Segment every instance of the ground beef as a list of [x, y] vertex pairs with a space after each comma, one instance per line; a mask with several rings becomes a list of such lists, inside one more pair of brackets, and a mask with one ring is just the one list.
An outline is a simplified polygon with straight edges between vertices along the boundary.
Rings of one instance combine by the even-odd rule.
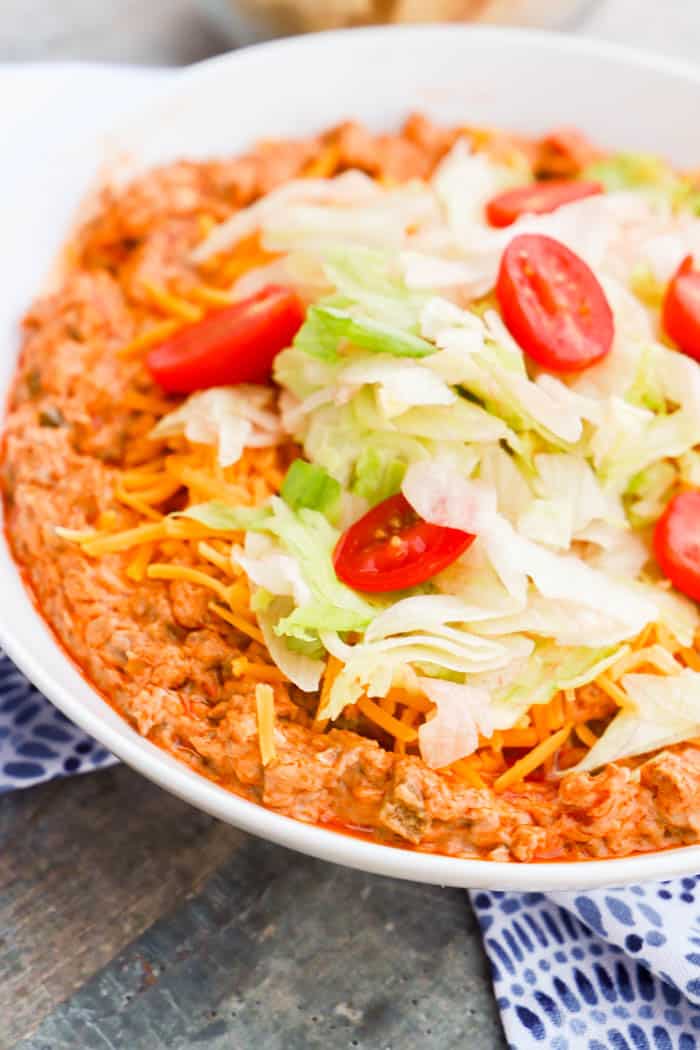
[[[26, 317], [24, 343], [6, 425], [1, 467], [8, 536], [16, 558], [42, 612], [63, 645], [102, 694], [137, 730], [202, 774], [242, 796], [299, 820], [352, 829], [376, 840], [434, 853], [522, 861], [619, 856], [698, 841], [700, 833], [700, 750], [689, 745], [661, 753], [635, 770], [612, 766], [597, 775], [569, 774], [559, 780], [527, 781], [501, 794], [468, 787], [453, 773], [429, 770], [417, 756], [393, 754], [376, 741], [349, 729], [311, 730], [313, 708], [279, 688], [276, 695], [276, 761], [264, 769], [260, 759], [253, 683], [233, 673], [236, 662], [249, 648], [249, 639], [214, 615], [201, 589], [183, 581], [134, 581], [126, 575], [129, 553], [91, 559], [55, 533], [55, 525], [83, 530], [111, 512], [120, 528], [134, 524], [138, 518], [114, 499], [116, 469], [154, 424], [149, 411], [125, 408], [129, 393], [154, 393], [140, 359], [118, 355], [149, 310], [144, 281], [185, 288], [196, 279], [187, 258], [202, 216], [220, 219], [304, 170], [324, 146], [336, 149], [340, 168], [357, 167], [373, 175], [397, 180], [428, 175], [464, 129], [444, 129], [414, 115], [398, 135], [375, 135], [350, 122], [315, 138], [264, 143], [240, 158], [208, 163], [179, 162], [145, 175], [121, 192], [106, 190], [72, 248], [71, 263], [59, 290], [35, 304]], [[501, 156], [518, 149], [540, 176], [574, 174], [596, 154], [579, 135], [561, 131], [537, 143], [483, 131], [472, 133], [476, 144]], [[606, 718], [612, 705], [606, 696], [593, 687], [578, 696], [589, 718]], [[189, 547], [176, 544], [170, 560], [189, 564]]]

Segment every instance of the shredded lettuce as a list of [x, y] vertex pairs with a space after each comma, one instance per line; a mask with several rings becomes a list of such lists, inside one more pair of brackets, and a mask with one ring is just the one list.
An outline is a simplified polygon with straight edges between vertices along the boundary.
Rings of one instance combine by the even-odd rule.
[[[194, 251], [200, 260], [254, 234], [277, 258], [236, 285], [236, 296], [270, 278], [291, 285], [309, 306], [304, 325], [273, 365], [280, 396], [259, 388], [220, 389], [194, 395], [160, 423], [153, 435], [215, 445], [221, 466], [235, 462], [245, 447], [294, 440], [304, 453], [288, 470], [279, 497], [260, 508], [232, 507], [216, 500], [182, 512], [212, 528], [245, 534], [231, 555], [252, 583], [252, 601], [272, 659], [300, 689], [317, 690], [327, 652], [342, 662], [320, 715], [334, 718], [363, 695], [383, 697], [396, 685], [423, 693], [436, 707], [418, 731], [422, 758], [438, 769], [476, 750], [480, 738], [518, 724], [533, 704], [546, 704], [556, 691], [592, 682], [649, 623], [663, 624], [681, 646], [692, 646], [700, 623], [699, 607], [665, 585], [653, 557], [651, 531], [678, 485], [700, 486], [700, 367], [660, 342], [658, 310], [668, 280], [685, 254], [700, 254], [700, 190], [654, 157], [626, 153], [597, 162], [585, 174], [604, 183], [608, 192], [494, 230], [486, 221], [484, 205], [497, 191], [529, 179], [529, 166], [507, 168], [458, 141], [429, 180], [388, 188], [356, 172], [327, 180], [299, 180], [239, 212]], [[577, 376], [554, 377], [536, 366], [503, 323], [493, 291], [503, 251], [514, 235], [543, 233], [565, 244], [593, 268], [613, 311], [615, 334], [611, 353]], [[475, 535], [469, 550], [424, 585], [403, 592], [366, 596], [346, 587], [335, 574], [332, 555], [341, 531], [378, 503], [401, 490], [423, 520]], [[588, 769], [700, 734], [700, 678], [680, 666], [672, 676], [627, 675], [622, 683], [630, 698], [579, 768]]]
[[273, 410], [273, 393], [269, 388], [244, 384], [234, 387], [217, 387], [193, 394], [179, 407], [161, 418], [151, 433], [151, 438], [160, 439], [183, 435], [191, 442], [215, 446], [220, 466], [225, 467], [237, 462], [246, 447], [270, 447], [280, 442], [282, 434], [279, 418]]
[[636, 191], [646, 193], [653, 200], [662, 205], [694, 214], [700, 214], [700, 193], [696, 182], [692, 178], [679, 176], [665, 160], [652, 154], [624, 152], [590, 164], [582, 173], [582, 177], [601, 181], [608, 191]]
[[291, 202], [283, 208], [271, 209], [263, 216], [259, 228], [264, 249], [273, 252], [307, 252], [323, 258], [328, 251], [341, 244], [346, 248], [400, 249], [406, 244], [408, 230], [418, 228], [435, 222], [437, 215], [436, 200], [424, 184], [414, 181], [357, 199], [349, 207], [345, 202], [333, 201], [319, 203]]
[[291, 613], [294, 604], [288, 599], [279, 598], [268, 604], [266, 608], [257, 612], [257, 618], [264, 637], [265, 643], [274, 662], [293, 684], [305, 692], [313, 692], [318, 689], [322, 673], [325, 667], [324, 651], [318, 640], [306, 644], [306, 651], [301, 651], [293, 645], [295, 639], [285, 639], [278, 636], [277, 628], [281, 620]]
[[406, 469], [406, 463], [376, 445], [367, 445], [360, 454], [355, 463], [353, 477], [350, 486], [353, 493], [367, 501], [370, 506], [379, 503], [400, 491], [401, 485]]
[[635, 526], [644, 526], [655, 522], [663, 513], [678, 479], [678, 472], [675, 466], [667, 460], [661, 460], [650, 465], [630, 480], [626, 492], [629, 498], [628, 513], [631, 523]]
[[496, 691], [492, 701], [491, 714], [495, 729], [506, 729], [514, 726], [525, 711], [533, 705], [546, 704], [560, 690], [578, 688], [594, 680], [606, 669], [619, 659], [624, 650], [618, 647], [589, 648], [573, 646], [566, 647], [550, 642], [543, 642], [537, 646], [525, 665], [518, 668], [517, 680]]
[[488, 311], [483, 319], [446, 301], [434, 299], [427, 306], [422, 318], [422, 331], [434, 339], [442, 351], [425, 361], [427, 365], [449, 382], [460, 385], [475, 395], [488, 411], [516, 430], [532, 429], [556, 447], [566, 447], [577, 442], [582, 434], [582, 419], [591, 407], [584, 399], [556, 380], [534, 381], [528, 377], [522, 352], [512, 340], [494, 311]]
[[[230, 507], [216, 501], [188, 509], [184, 514], [212, 527], [224, 529], [244, 528], [250, 531], [261, 531], [276, 537], [282, 552], [291, 559], [282, 572], [283, 577], [290, 563], [297, 567], [307, 591], [303, 596], [296, 590], [296, 599], [306, 598], [276, 624], [275, 631], [280, 635], [286, 634], [304, 641], [315, 640], [320, 630], [349, 631], [362, 631], [372, 619], [377, 608], [339, 581], [333, 568], [332, 555], [339, 533], [319, 511], [301, 507], [295, 511], [281, 499], [274, 497], [267, 507], [256, 509]], [[288, 580], [281, 589], [273, 585], [267, 573], [264, 579], [258, 575], [261, 585], [274, 593], [285, 595], [290, 593]], [[247, 572], [256, 574], [251, 559], [247, 564]]]
[[329, 281], [336, 288], [337, 293], [368, 316], [389, 326], [398, 328], [405, 332], [417, 334], [420, 314], [429, 296], [424, 292], [417, 292], [407, 287], [392, 256], [388, 253], [354, 246], [344, 245], [333, 248], [324, 254], [324, 270]]
[[436, 706], [435, 713], [419, 727], [419, 745], [422, 759], [432, 768], [441, 768], [473, 753], [477, 748], [480, 734], [489, 738], [494, 732], [489, 693], [482, 688], [444, 681], [428, 677], [418, 677], [417, 684]]
[[515, 659], [528, 655], [534, 646], [530, 639], [516, 636], [496, 641], [480, 637], [472, 632], [443, 625], [435, 625], [432, 629], [396, 635], [351, 646], [345, 644], [329, 630], [321, 633], [321, 638], [328, 649], [343, 661], [344, 667], [334, 681], [331, 691], [319, 715], [323, 717], [334, 718], [349, 704], [354, 703], [365, 693], [370, 696], [385, 696], [405, 666], [418, 666], [433, 665], [461, 676], [505, 667]]
[[192, 505], [182, 512], [177, 512], [172, 516], [190, 518], [212, 529], [225, 531], [252, 530], [259, 530], [265, 527], [265, 523], [271, 520], [273, 514], [268, 506], [256, 507], [232, 506], [220, 500], [213, 500], [202, 504]]
[[678, 190], [680, 181], [668, 164], [659, 157], [644, 153], [622, 152], [588, 165], [582, 173], [582, 178], [600, 181], [609, 192], [632, 190], [642, 190], [657, 196], [664, 201], [672, 201]]
[[342, 491], [339, 483], [320, 466], [297, 458], [291, 465], [284, 479], [280, 494], [283, 500], [294, 510], [305, 508], [318, 511], [331, 518], [337, 508]]
[[348, 344], [375, 353], [384, 353], [400, 357], [424, 357], [435, 352], [435, 348], [427, 341], [402, 329], [367, 317], [355, 316], [348, 309], [338, 307], [332, 302], [316, 304], [308, 310], [305, 322], [295, 337], [293, 346], [312, 356], [328, 361], [338, 360], [340, 346]]
[[558, 453], [541, 453], [534, 456], [534, 463], [537, 473], [534, 483], [537, 498], [518, 516], [517, 527], [522, 535], [551, 547], [568, 550], [573, 538], [577, 536], [593, 522], [600, 521], [612, 524], [624, 524], [624, 515], [621, 503], [615, 495], [604, 492], [589, 464], [580, 456]]
[[573, 771], [590, 771], [614, 761], [647, 753], [679, 742], [700, 735], [700, 673], [679, 666], [677, 675], [626, 674], [621, 678], [621, 685], [630, 700], [630, 706], [620, 710], [600, 738]]
[[657, 610], [651, 601], [644, 601], [632, 587], [588, 566], [577, 556], [556, 554], [519, 534], [508, 521], [496, 511], [496, 492], [482, 482], [463, 479], [449, 464], [412, 464], [407, 471], [402, 488], [403, 493], [419, 515], [428, 521], [478, 535], [487, 557], [508, 592], [523, 603], [527, 599], [529, 579], [543, 598], [562, 601], [593, 610], [604, 608], [610, 619], [610, 643], [633, 636], [656, 617]]

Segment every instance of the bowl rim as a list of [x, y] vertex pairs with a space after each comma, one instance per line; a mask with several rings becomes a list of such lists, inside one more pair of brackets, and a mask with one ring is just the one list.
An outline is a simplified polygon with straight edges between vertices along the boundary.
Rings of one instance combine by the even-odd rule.
[[[304, 823], [237, 796], [189, 769], [131, 729], [125, 720], [118, 730], [100, 712], [107, 703], [88, 682], [88, 686], [100, 700], [100, 709], [92, 710], [75, 697], [66, 685], [56, 680], [41, 659], [40, 635], [61, 650], [62, 660], [73, 663], [56, 641], [52, 642], [43, 619], [32, 603], [37, 630], [36, 649], [14, 634], [11, 615], [0, 607], [0, 643], [14, 663], [63, 713], [131, 767], [166, 790], [215, 817], [278, 844], [318, 858], [376, 874], [446, 886], [528, 891], [582, 889], [626, 884], [695, 873], [700, 867], [700, 844], [622, 858], [564, 862], [515, 863], [450, 857], [375, 843], [322, 826]], [[391, 26], [338, 30], [274, 40], [215, 57], [178, 71], [176, 76], [154, 90], [153, 98], [135, 114], [140, 123], [146, 113], [187, 94], [192, 82], [218, 76], [223, 68], [271, 59], [284, 52], [312, 52], [330, 45], [348, 47], [358, 37], [392, 41], [393, 46], [419, 34], [482, 37], [512, 47], [527, 47], [529, 43], [547, 51], [603, 58], [689, 81], [700, 87], [700, 68], [684, 61], [613, 43], [545, 31], [505, 28], [433, 24], [417, 26]], [[128, 123], [123, 119], [107, 131], [116, 133]], [[3, 530], [3, 544], [10, 550]]]

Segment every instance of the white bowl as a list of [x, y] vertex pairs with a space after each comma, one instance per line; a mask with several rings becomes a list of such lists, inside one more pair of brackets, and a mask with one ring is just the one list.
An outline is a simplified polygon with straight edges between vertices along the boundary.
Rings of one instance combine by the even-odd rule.
[[[237, 152], [257, 137], [301, 135], [354, 115], [375, 127], [393, 127], [412, 109], [420, 109], [443, 121], [491, 123], [533, 133], [564, 123], [577, 125], [605, 146], [658, 151], [681, 165], [700, 161], [697, 144], [686, 130], [694, 125], [700, 102], [700, 70], [602, 44], [554, 35], [508, 30], [477, 30], [453, 25], [330, 33], [270, 43], [219, 58], [185, 71], [129, 123], [95, 140], [76, 145], [19, 178], [1, 194], [0, 221], [4, 266], [0, 316], [0, 335], [7, 350], [0, 361], [0, 392], [5, 398], [15, 366], [18, 317], [45, 280], [84, 193], [106, 169], [123, 177], [150, 165], [185, 155], [197, 157]], [[0, 641], [14, 661], [65, 714], [130, 765], [171, 792], [228, 823], [302, 852], [375, 873], [451, 886], [531, 890], [586, 888], [670, 877], [700, 871], [700, 846], [618, 860], [521, 865], [434, 856], [375, 844], [291, 820], [236, 797], [199, 776], [136, 734], [91, 688], [63, 653], [33, 606], [4, 542], [0, 543]]]

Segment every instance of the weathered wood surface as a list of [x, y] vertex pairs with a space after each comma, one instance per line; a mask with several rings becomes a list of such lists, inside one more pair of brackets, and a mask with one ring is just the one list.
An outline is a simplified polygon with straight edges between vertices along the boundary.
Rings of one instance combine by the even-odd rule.
[[199, 1046], [212, 1050], [308, 1050], [315, 1047], [418, 1050], [446, 1050], [475, 1043], [482, 1050], [500, 1050], [504, 1045], [479, 936], [464, 893], [369, 876], [306, 858], [239, 833], [193, 810], [123, 767], [0, 798], [0, 1049], [7, 1050], [181, 1050]]

